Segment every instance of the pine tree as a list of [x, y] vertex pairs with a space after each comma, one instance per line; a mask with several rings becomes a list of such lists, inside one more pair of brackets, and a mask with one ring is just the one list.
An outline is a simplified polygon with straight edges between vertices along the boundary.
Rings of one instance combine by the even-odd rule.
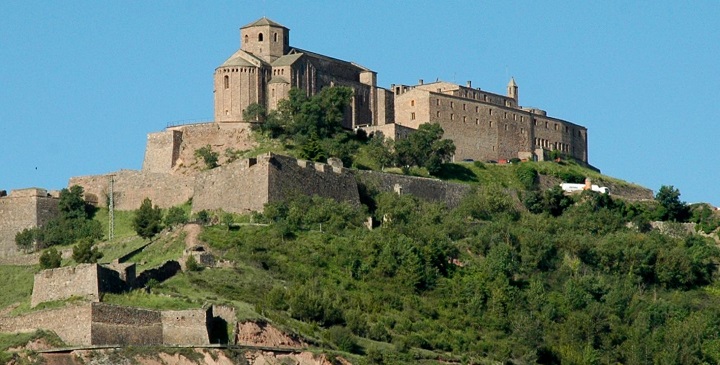
[[151, 238], [153, 237], [162, 230], [162, 212], [158, 206], [153, 207], [152, 202], [149, 198], [145, 198], [141, 204], [140, 208], [136, 211], [134, 220], [133, 221], [133, 226], [137, 234], [143, 238]]

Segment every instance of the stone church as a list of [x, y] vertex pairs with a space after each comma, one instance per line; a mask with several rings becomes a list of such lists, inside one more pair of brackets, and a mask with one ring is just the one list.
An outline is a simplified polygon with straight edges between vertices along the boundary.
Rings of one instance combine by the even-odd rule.
[[238, 122], [243, 121], [243, 113], [248, 106], [255, 103], [265, 106], [267, 110], [275, 109], [279, 101], [287, 98], [291, 88], [297, 88], [304, 91], [309, 95], [315, 95], [324, 87], [336, 85], [350, 87], [354, 91], [349, 110], [345, 117], [344, 126], [349, 129], [367, 125], [387, 124], [393, 117], [393, 94], [387, 90], [376, 86], [376, 72], [357, 64], [289, 46], [289, 29], [264, 17], [256, 21], [240, 28], [241, 48], [215, 70], [214, 79], [215, 121], [219, 123]]

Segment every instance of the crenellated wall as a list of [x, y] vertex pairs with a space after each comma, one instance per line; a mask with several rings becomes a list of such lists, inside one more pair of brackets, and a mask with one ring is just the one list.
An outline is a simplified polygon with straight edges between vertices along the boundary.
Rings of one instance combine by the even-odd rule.
[[359, 205], [359, 195], [354, 177], [348, 170], [321, 163], [315, 163], [284, 156], [268, 154], [257, 158], [238, 161], [206, 172], [197, 177], [193, 199], [193, 211], [221, 209], [227, 212], [244, 213], [251, 211], [262, 211], [266, 203], [280, 201], [299, 195], [316, 195]]

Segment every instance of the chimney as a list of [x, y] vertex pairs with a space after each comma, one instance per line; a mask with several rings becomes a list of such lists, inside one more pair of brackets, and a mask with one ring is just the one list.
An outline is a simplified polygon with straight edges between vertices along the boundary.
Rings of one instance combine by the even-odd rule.
[[472, 83], [471, 81], [467, 81], [466, 85], [469, 89], [470, 88], [472, 87]]
[[424, 84], [424, 80], [423, 79], [419, 79], [418, 83], [419, 85], [423, 85]]

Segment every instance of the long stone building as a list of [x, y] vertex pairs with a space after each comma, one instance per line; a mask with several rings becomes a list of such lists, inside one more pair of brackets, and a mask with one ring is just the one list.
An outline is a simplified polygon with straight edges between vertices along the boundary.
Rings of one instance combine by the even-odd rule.
[[588, 159], [587, 128], [564, 120], [547, 116], [545, 111], [534, 108], [524, 108], [518, 105], [518, 86], [513, 78], [507, 86], [507, 95], [503, 96], [472, 87], [469, 81], [465, 86], [439, 81], [425, 84], [422, 79], [415, 86], [399, 85], [392, 86], [395, 97], [395, 123], [414, 129], [425, 123], [439, 123], [445, 132], [445, 138], [453, 140], [457, 148], [454, 159], [497, 160], [517, 158], [526, 159], [543, 159], [546, 151], [556, 150], [586, 164]]

